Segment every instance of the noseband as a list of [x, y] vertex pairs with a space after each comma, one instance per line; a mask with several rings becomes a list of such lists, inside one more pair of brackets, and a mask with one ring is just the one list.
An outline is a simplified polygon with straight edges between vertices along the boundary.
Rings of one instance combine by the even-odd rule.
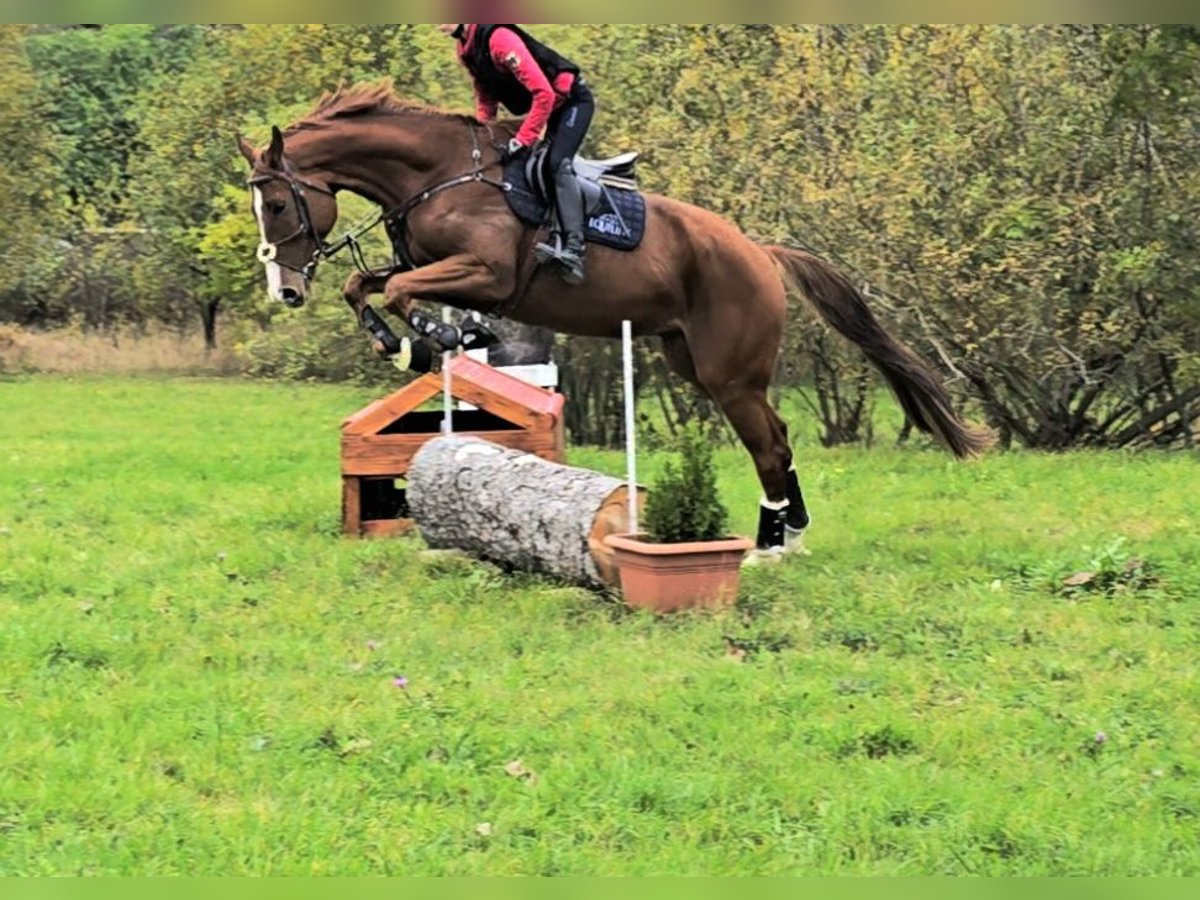
[[[293, 196], [300, 221], [299, 226], [289, 235], [275, 242], [261, 241], [256, 254], [259, 261], [264, 264], [271, 262], [300, 273], [306, 280], [312, 281], [318, 261], [329, 252], [330, 248], [316, 232], [304, 190], [306, 188], [333, 197], [335, 192], [289, 173], [280, 171], [253, 175], [247, 179], [247, 184], [253, 186], [279, 179], [288, 184]], [[308, 262], [299, 267], [277, 260], [278, 247], [301, 237], [307, 237], [314, 242], [315, 248]]]

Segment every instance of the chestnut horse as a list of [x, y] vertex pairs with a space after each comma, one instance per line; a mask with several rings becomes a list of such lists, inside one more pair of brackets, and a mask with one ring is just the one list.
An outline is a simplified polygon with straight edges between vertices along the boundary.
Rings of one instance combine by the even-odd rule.
[[[457, 329], [447, 331], [413, 305], [419, 300], [497, 315], [575, 335], [619, 338], [622, 320], [631, 320], [635, 335], [658, 335], [671, 371], [707, 392], [724, 413], [753, 459], [763, 490], [757, 546], [770, 554], [782, 551], [809, 522], [784, 424], [767, 399], [787, 316], [786, 287], [795, 287], [832, 327], [859, 347], [884, 376], [911, 422], [960, 457], [974, 456], [990, 445], [991, 434], [958, 418], [940, 376], [881, 326], [854, 285], [829, 263], [805, 251], [756, 244], [721, 216], [683, 202], [647, 193], [644, 240], [631, 252], [590, 245], [585, 283], [571, 286], [533, 258], [537, 229], [520, 222], [506, 202], [498, 149], [512, 133], [513, 123], [480, 123], [475, 118], [401, 101], [384, 84], [327, 92], [309, 115], [283, 131], [273, 127], [270, 145], [257, 151], [239, 136], [239, 148], [253, 169], [249, 177], [271, 297], [293, 307], [305, 302], [318, 260], [348, 245], [361, 265], [343, 287], [344, 298], [375, 338], [375, 350], [409, 364], [421, 345], [396, 339], [368, 303], [369, 294], [383, 293], [385, 311], [403, 317], [419, 333], [441, 345], [459, 343]], [[365, 269], [353, 234], [333, 244], [325, 243], [337, 216], [336, 194], [345, 189], [378, 205], [401, 264], [384, 270]]]

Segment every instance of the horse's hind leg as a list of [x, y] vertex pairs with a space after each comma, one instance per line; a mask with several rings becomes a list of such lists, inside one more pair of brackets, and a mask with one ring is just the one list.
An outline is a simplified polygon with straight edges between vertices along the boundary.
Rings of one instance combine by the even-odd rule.
[[701, 384], [685, 338], [679, 331], [662, 335], [662, 350], [668, 366], [672, 372], [687, 381], [700, 390], [707, 394], [707, 389]]
[[787, 513], [789, 505], [787, 484], [791, 453], [782, 423], [767, 402], [765, 386], [736, 384], [710, 391], [753, 459], [763, 491], [756, 545], [758, 550], [776, 552], [784, 550], [786, 542]]
[[808, 553], [803, 546], [802, 535], [810, 520], [793, 461], [786, 425], [767, 400], [767, 387], [732, 393], [718, 402], [754, 459], [764, 491], [761, 503], [757, 544], [759, 549], [777, 550], [782, 546], [786, 551]]
[[[760, 521], [756, 543], [759, 551], [777, 553], [785, 548], [790, 517], [790, 480], [795, 481], [785, 424], [768, 404], [766, 394], [771, 374], [771, 364], [763, 365], [761, 357], [735, 368], [741, 375], [735, 382], [717, 373], [730, 371], [728, 359], [717, 366], [698, 366], [693, 348], [694, 339], [688, 340], [681, 334], [663, 336], [664, 355], [672, 371], [700, 388], [714, 399], [752, 456], [764, 494], [760, 507]], [[702, 354], [701, 359], [712, 360], [714, 355]], [[798, 508], [804, 510], [802, 498]]]

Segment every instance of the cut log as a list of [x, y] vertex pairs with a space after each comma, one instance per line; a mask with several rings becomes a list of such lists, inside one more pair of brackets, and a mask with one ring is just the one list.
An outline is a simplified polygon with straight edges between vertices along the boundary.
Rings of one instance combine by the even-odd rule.
[[[412, 516], [430, 548], [458, 548], [476, 557], [513, 568], [556, 576], [577, 584], [591, 587], [618, 586], [619, 580], [611, 550], [603, 545], [605, 535], [629, 532], [627, 485], [617, 478], [544, 460], [540, 457], [474, 438], [446, 436], [431, 439], [414, 455], [408, 471], [407, 496]], [[638, 507], [644, 503], [644, 491], [639, 488]]]

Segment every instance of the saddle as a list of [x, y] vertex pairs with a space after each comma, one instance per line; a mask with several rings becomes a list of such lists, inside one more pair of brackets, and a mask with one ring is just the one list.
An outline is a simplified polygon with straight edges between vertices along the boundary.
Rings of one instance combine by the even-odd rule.
[[[637, 189], [634, 167], [639, 153], [628, 152], [608, 159], [594, 161], [577, 155], [573, 161], [573, 167], [584, 198], [586, 240], [629, 252], [640, 244], [645, 229], [645, 198]], [[552, 224], [553, 212], [548, 198], [553, 191], [544, 163], [548, 147], [542, 145], [528, 159], [511, 161], [504, 170], [505, 196], [514, 213], [523, 221], [536, 226]]]

